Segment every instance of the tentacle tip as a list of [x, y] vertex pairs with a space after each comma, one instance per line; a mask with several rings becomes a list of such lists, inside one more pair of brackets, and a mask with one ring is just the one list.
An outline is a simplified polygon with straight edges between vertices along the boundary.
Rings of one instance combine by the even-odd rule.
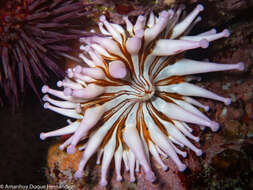
[[107, 184], [107, 180], [103, 179], [101, 179], [99, 183], [101, 186], [105, 187]]
[[78, 170], [77, 172], [76, 170], [76, 173], [74, 175], [75, 178], [81, 178], [83, 175], [83, 171]]
[[82, 151], [86, 148], [82, 147], [79, 147], [78, 150], [80, 151]]
[[204, 109], [206, 112], [209, 111], [210, 107], [209, 106], [205, 106]]
[[153, 182], [157, 179], [156, 178], [154, 174], [154, 171], [153, 173], [150, 169], [150, 171], [146, 172], [146, 179], [151, 182]]
[[121, 182], [122, 180], [122, 176], [117, 176], [117, 178], [116, 178], [118, 182]]
[[43, 96], [42, 100], [44, 101], [48, 101], [49, 97], [50, 96], [46, 95], [44, 96]]
[[64, 149], [64, 145], [60, 145], [59, 148], [59, 150], [63, 151], [62, 150]]
[[65, 88], [63, 92], [65, 96], [71, 96], [72, 94], [72, 89], [70, 88]]
[[199, 137], [195, 137], [194, 139], [197, 143], [198, 141], [199, 143], [200, 139]]
[[64, 72], [68, 73], [73, 71], [71, 70], [73, 69], [69, 68]]
[[141, 22], [145, 20], [145, 17], [142, 15], [141, 14], [138, 18]]
[[187, 157], [187, 153], [185, 152], [182, 153], [183, 158], [186, 158]]
[[164, 18], [168, 17], [169, 16], [169, 12], [164, 10], [160, 12], [159, 16], [160, 16]]
[[178, 166], [179, 171], [181, 172], [185, 171], [187, 167], [186, 166], [185, 164], [182, 164]]
[[168, 166], [164, 166], [162, 167], [163, 171], [166, 171], [170, 168]]
[[231, 98], [225, 98], [224, 101], [225, 106], [226, 105], [230, 105], [232, 101]]
[[77, 105], [75, 109], [77, 113], [81, 113], [82, 111], [81, 106], [79, 105]]
[[46, 138], [46, 137], [45, 133], [41, 132], [43, 133], [40, 133], [40, 138], [41, 140], [45, 140]]
[[128, 16], [126, 15], [125, 15], [121, 18], [125, 21], [128, 20]]
[[169, 9], [168, 12], [169, 16], [172, 17], [174, 16], [175, 12], [173, 9]]
[[204, 48], [204, 49], [208, 47], [209, 45], [209, 44], [208, 40], [204, 39], [200, 40], [199, 43], [200, 47]]
[[204, 10], [204, 6], [202, 4], [198, 4], [196, 8], [200, 11], [203, 11]]
[[203, 154], [202, 150], [199, 149], [195, 151], [195, 152], [197, 156], [201, 156]]
[[198, 16], [196, 20], [196, 22], [198, 22], [202, 21], [202, 17], [200, 16]]
[[133, 176], [130, 177], [130, 182], [133, 183], [136, 181], [135, 177]]
[[57, 84], [58, 87], [62, 87], [63, 86], [63, 82], [62, 81], [58, 81]]
[[205, 126], [200, 126], [200, 128], [202, 131], [205, 130]]
[[75, 146], [71, 145], [67, 148], [67, 153], [70, 154], [74, 154], [76, 150]]
[[245, 64], [243, 62], [239, 62], [237, 65], [237, 69], [240, 71], [243, 71], [245, 68]]
[[69, 119], [68, 119], [65, 121], [69, 124], [74, 123]]
[[211, 130], [214, 132], [218, 131], [220, 127], [219, 123], [215, 122], [216, 121], [211, 121]]
[[80, 65], [76, 65], [78, 66], [74, 67], [73, 72], [76, 73], [80, 73], [82, 71], [82, 67]]
[[48, 109], [49, 107], [49, 103], [47, 102], [43, 105], [44, 109]]
[[210, 32], [215, 34], [216, 32], [217, 34], [217, 30], [218, 29], [214, 28], [213, 29], [212, 28]]
[[45, 94], [46, 93], [48, 92], [49, 88], [47, 85], [45, 85], [41, 88], [41, 92]]
[[67, 75], [69, 78], [73, 78], [74, 77], [74, 73], [71, 71], [67, 73]]
[[224, 37], [229, 37], [230, 35], [230, 31], [228, 29], [224, 29], [222, 33], [223, 33]]
[[[78, 57], [82, 59], [83, 55], [84, 54], [80, 53], [79, 52]], [[81, 49], [81, 46], [80, 45], [80, 49], [83, 50], [85, 49]], [[86, 41], [83, 42], [88, 43]], [[84, 61], [83, 60], [83, 62], [84, 62]], [[66, 70], [66, 72], [67, 72], [67, 71]]]
[[101, 22], [105, 22], [106, 20], [106, 19], [105, 15], [101, 15], [99, 19]]

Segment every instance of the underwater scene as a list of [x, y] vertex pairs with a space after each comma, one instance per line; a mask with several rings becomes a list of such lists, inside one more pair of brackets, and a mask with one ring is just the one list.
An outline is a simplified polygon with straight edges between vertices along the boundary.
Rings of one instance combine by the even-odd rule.
[[98, 190], [102, 189], [119, 190], [232, 190], [244, 190], [253, 189], [253, 17], [252, 11], [253, 1], [241, 0], [73, 0], [0, 0], [0, 146], [1, 154], [0, 189], [57, 189]]

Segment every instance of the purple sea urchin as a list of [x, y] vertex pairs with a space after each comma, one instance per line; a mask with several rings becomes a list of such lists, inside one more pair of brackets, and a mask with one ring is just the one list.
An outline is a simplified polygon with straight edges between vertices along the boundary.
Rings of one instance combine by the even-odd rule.
[[219, 124], [211, 120], [195, 107], [201, 107], [207, 112], [209, 108], [189, 96], [208, 98], [230, 104], [231, 100], [220, 96], [205, 89], [189, 83], [189, 79], [184, 75], [236, 69], [236, 70], [244, 70], [244, 63], [230, 64], [221, 64], [197, 61], [183, 58], [182, 53], [187, 50], [198, 48], [207, 48], [210, 42], [230, 35], [228, 30], [218, 33], [214, 29], [194, 36], [186, 36], [189, 31], [195, 23], [201, 20], [198, 14], [205, 8], [200, 4], [187, 16], [180, 21], [182, 9], [162, 11], [157, 18], [152, 12], [148, 17], [140, 15], [134, 25], [127, 17], [123, 17], [126, 24], [126, 29], [119, 25], [108, 22], [104, 16], [100, 16], [99, 28], [101, 33], [111, 37], [99, 37], [95, 35], [91, 37], [81, 38], [81, 42], [88, 44], [79, 48], [84, 51], [79, 55], [89, 67], [78, 66], [68, 70], [68, 77], [57, 83], [57, 87], [64, 87], [63, 91], [52, 89], [44, 85], [41, 91], [57, 97], [65, 101], [54, 100], [47, 95], [42, 99], [46, 102], [44, 107], [77, 120], [69, 121], [66, 127], [47, 133], [41, 133], [40, 138], [44, 140], [49, 137], [70, 134], [74, 134], [61, 145], [60, 149], [67, 149], [67, 153], [74, 153], [79, 142], [83, 140], [84, 145], [78, 149], [85, 151], [74, 176], [81, 177], [85, 166], [93, 154], [97, 152], [97, 163], [99, 163], [103, 154], [100, 184], [104, 186], [108, 183], [106, 177], [110, 163], [114, 157], [117, 180], [122, 181], [121, 170], [123, 160], [126, 170], [130, 170], [130, 181], [135, 181], [135, 171], [138, 172], [141, 165], [147, 180], [154, 181], [155, 177], [150, 164], [150, 153], [165, 171], [168, 167], [162, 161], [161, 156], [170, 156], [180, 171], [185, 171], [186, 165], [180, 161], [178, 154], [185, 158], [187, 153], [179, 149], [185, 146], [200, 156], [203, 152], [187, 139], [198, 142], [199, 138], [191, 134], [192, 130], [186, 123], [190, 123], [208, 127], [213, 131], [219, 130]]
[[25, 87], [25, 81], [32, 87], [35, 93], [39, 96], [34, 83], [33, 78], [35, 76], [45, 82], [48, 77], [47, 67], [56, 74], [62, 76], [64, 73], [55, 62], [60, 57], [74, 58], [67, 54], [71, 49], [67, 43], [74, 39], [79, 39], [80, 37], [85, 35], [73, 22], [76, 18], [80, 18], [87, 14], [87, 5], [80, 1], [64, 0], [56, 0], [52, 1], [44, 0], [9, 0], [5, 2], [1, 1], [0, 16], [0, 53], [1, 57], [0, 61], [0, 103], [3, 103], [1, 96], [7, 98], [10, 102], [16, 106], [19, 103], [18, 98], [20, 93], [23, 94]]

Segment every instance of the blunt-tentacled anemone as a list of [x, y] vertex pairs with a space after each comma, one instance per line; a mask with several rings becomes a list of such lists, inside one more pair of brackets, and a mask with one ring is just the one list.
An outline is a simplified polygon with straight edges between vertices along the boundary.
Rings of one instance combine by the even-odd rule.
[[[158, 16], [151, 12], [149, 16], [139, 16], [134, 24], [127, 17], [123, 17], [126, 26], [110, 23], [105, 16], [101, 16], [98, 24], [100, 31], [106, 37], [96, 36], [86, 37], [80, 39], [81, 44], [80, 48], [83, 52], [79, 56], [86, 63], [67, 70], [67, 77], [56, 84], [63, 90], [52, 89], [45, 85], [42, 89], [42, 93], [49, 93], [44, 98], [44, 107], [73, 119], [65, 127], [51, 132], [41, 133], [41, 140], [54, 136], [72, 134], [59, 148], [71, 154], [75, 152], [78, 144], [83, 144], [77, 148], [84, 152], [75, 175], [78, 178], [82, 177], [84, 168], [93, 154], [97, 153], [97, 164], [101, 162], [101, 175], [100, 184], [103, 186], [107, 185], [107, 175], [109, 166], [114, 162], [117, 181], [122, 181], [121, 168], [123, 167], [130, 172], [130, 181], [135, 182], [135, 172], [139, 172], [141, 168], [149, 181], [153, 182], [156, 178], [151, 166], [151, 155], [165, 171], [169, 169], [160, 158], [168, 156], [173, 160], [179, 171], [185, 171], [186, 165], [180, 160], [179, 155], [186, 158], [187, 154], [182, 148], [188, 148], [200, 156], [203, 152], [193, 144], [200, 139], [192, 134], [193, 129], [188, 124], [209, 127], [212, 131], [216, 131], [220, 128], [218, 123], [209, 119], [202, 111], [208, 111], [209, 107], [197, 101], [195, 97], [207, 98], [220, 101], [227, 105], [231, 103], [231, 99], [222, 97], [206, 89], [190, 83], [192, 74], [230, 70], [234, 69], [239, 70], [244, 70], [244, 63], [228, 64], [221, 64], [191, 60], [183, 57], [184, 51], [199, 48], [207, 48], [210, 42], [230, 35], [227, 28], [218, 34], [215, 29], [193, 36], [187, 35], [192, 27], [202, 19], [197, 15], [205, 8], [201, 5], [197, 5], [195, 9], [184, 18], [181, 18], [182, 8], [175, 10], [171, 9], [160, 12]], [[53, 99], [51, 95], [58, 98]]]

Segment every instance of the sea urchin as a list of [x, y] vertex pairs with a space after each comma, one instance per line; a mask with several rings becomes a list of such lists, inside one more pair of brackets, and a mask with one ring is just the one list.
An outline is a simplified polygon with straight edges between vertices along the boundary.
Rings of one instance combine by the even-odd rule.
[[101, 33], [111, 37], [100, 37], [95, 35], [91, 37], [81, 38], [83, 45], [79, 48], [84, 51], [79, 55], [89, 67], [77, 66], [67, 71], [68, 75], [64, 80], [57, 83], [58, 87], [64, 87], [63, 91], [52, 89], [44, 85], [41, 92], [50, 94], [65, 101], [55, 100], [47, 95], [42, 99], [46, 101], [44, 107], [76, 120], [69, 121], [66, 127], [47, 133], [41, 133], [40, 138], [44, 140], [48, 137], [72, 134], [60, 147], [60, 149], [67, 148], [67, 152], [71, 154], [75, 152], [77, 144], [81, 141], [85, 144], [78, 150], [85, 150], [77, 171], [74, 175], [79, 178], [83, 175], [83, 170], [92, 155], [97, 152], [97, 163], [99, 163], [103, 154], [100, 185], [104, 186], [108, 183], [106, 177], [110, 163], [114, 157], [117, 180], [122, 181], [121, 171], [122, 159], [126, 170], [130, 170], [130, 181], [135, 182], [135, 171], [138, 172], [140, 165], [146, 175], [146, 179], [152, 182], [156, 179], [151, 167], [149, 152], [165, 171], [168, 167], [162, 161], [161, 156], [169, 156], [174, 162], [180, 171], [185, 171], [186, 165], [180, 161], [179, 155], [186, 157], [187, 153], [181, 150], [184, 146], [195, 152], [198, 157], [203, 153], [190, 140], [198, 142], [199, 138], [193, 135], [189, 123], [208, 127], [213, 131], [219, 130], [219, 123], [209, 120], [196, 106], [208, 111], [209, 107], [202, 104], [189, 96], [208, 98], [230, 104], [231, 100], [220, 96], [205, 89], [189, 83], [189, 77], [185, 77], [185, 75], [235, 69], [244, 70], [244, 63], [230, 64], [221, 64], [197, 61], [184, 58], [182, 53], [187, 50], [198, 48], [207, 48], [210, 42], [230, 35], [227, 29], [217, 34], [215, 29], [193, 36], [185, 36], [191, 27], [200, 20], [199, 13], [204, 9], [203, 5], [198, 5], [188, 16], [180, 20], [182, 8], [160, 12], [157, 18], [152, 12], [148, 17], [139, 15], [134, 26], [127, 17], [123, 17], [126, 24], [126, 29], [119, 25], [107, 21], [104, 15], [100, 17], [99, 26]]
[[48, 77], [48, 73], [46, 68], [48, 68], [58, 75], [63, 76], [64, 72], [62, 72], [55, 62], [55, 60], [62, 56], [70, 58], [73, 58], [66, 53], [72, 50], [67, 44], [70, 40], [77, 39], [86, 34], [78, 30], [78, 28], [72, 23], [76, 18], [80, 18], [87, 14], [87, 5], [86, 5], [80, 1], [66, 0], [56, 0], [52, 1], [44, 0], [10, 0], [0, 2], [0, 53], [1, 57], [0, 61], [0, 103], [3, 103], [1, 96], [7, 98], [11, 104], [19, 104], [18, 98], [21, 91], [23, 95], [26, 81], [30, 85], [38, 96], [39, 96], [33, 80], [34, 76], [39, 77], [44, 83]]

